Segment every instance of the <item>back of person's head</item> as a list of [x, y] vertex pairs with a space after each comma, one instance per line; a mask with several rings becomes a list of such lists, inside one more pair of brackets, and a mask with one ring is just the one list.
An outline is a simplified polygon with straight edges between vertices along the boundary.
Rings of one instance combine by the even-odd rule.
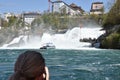
[[[36, 77], [44, 75], [42, 74], [45, 73], [45, 61], [41, 54], [39, 52], [33, 51], [27, 51], [25, 52], [20, 55], [19, 56], [17, 59], [16, 64], [15, 62], [14, 72], [12, 76], [11, 75], [10, 80], [35, 80]], [[42, 80], [44, 79], [40, 79], [38, 80]]]

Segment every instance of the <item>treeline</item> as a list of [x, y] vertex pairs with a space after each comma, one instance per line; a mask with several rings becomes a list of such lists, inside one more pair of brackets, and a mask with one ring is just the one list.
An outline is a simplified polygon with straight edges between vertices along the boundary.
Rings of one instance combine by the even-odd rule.
[[68, 23], [68, 18], [65, 14], [62, 19], [61, 15], [60, 17], [60, 14], [47, 13], [43, 14], [32, 22], [31, 27], [33, 27], [37, 26], [37, 27], [41, 25], [41, 24], [45, 24], [41, 26], [44, 26], [44, 28], [50, 28], [54, 30], [61, 29], [67, 29], [68, 28], [67, 21]]
[[62, 14], [62, 15], [58, 13], [45, 13], [43, 14], [32, 22], [31, 27], [34, 27], [35, 29], [35, 25], [37, 27], [41, 25], [42, 24], [43, 24], [42, 27], [49, 29], [55, 30], [55, 31], [67, 29], [74, 27], [79, 26], [80, 22], [79, 16], [76, 17], [78, 18], [74, 18], [74, 16], [70, 17], [70, 16], [66, 14]]
[[103, 19], [103, 27], [106, 31], [106, 34], [104, 34], [105, 38], [103, 38], [103, 40], [101, 42], [101, 47], [103, 48], [116, 49], [120, 49], [120, 0], [116, 0], [115, 4], [114, 4], [108, 13], [106, 14], [105, 15]]

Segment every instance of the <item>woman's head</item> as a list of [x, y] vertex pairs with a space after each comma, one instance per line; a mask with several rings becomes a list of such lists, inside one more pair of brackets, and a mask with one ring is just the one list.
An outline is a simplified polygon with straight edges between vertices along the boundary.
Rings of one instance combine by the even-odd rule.
[[14, 70], [14, 74], [11, 76], [10, 80], [35, 80], [36, 77], [44, 75], [42, 74], [45, 73], [45, 61], [41, 54], [39, 52], [33, 51], [27, 51], [25, 52], [20, 55], [19, 56], [15, 64]]

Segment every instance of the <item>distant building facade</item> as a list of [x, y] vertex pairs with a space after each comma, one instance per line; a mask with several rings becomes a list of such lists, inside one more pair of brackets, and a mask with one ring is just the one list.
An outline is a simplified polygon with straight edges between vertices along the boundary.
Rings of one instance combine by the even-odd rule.
[[81, 12], [85, 11], [80, 8], [82, 7], [78, 7], [76, 4], [72, 3], [73, 4], [69, 5], [64, 2], [59, 0], [60, 1], [56, 1], [52, 2], [52, 12], [56, 13], [54, 12], [58, 13], [62, 13], [63, 15], [63, 13], [71, 15], [78, 15], [83, 13]]
[[103, 2], [96, 2], [92, 3], [91, 7], [90, 14], [98, 14], [99, 15], [103, 13], [103, 6], [104, 8]]
[[52, 12], [56, 12], [60, 13], [60, 9], [64, 4], [64, 2], [62, 1], [55, 1], [53, 2], [52, 3]]
[[34, 12], [30, 12], [26, 13], [23, 13], [22, 16], [25, 23], [30, 24], [32, 23], [32, 21], [40, 16], [40, 13]]
[[85, 12], [81, 7], [76, 5], [77, 4], [72, 3], [71, 5], [70, 3], [70, 8], [74, 10], [76, 14], [80, 14], [78, 13], [83, 14]]

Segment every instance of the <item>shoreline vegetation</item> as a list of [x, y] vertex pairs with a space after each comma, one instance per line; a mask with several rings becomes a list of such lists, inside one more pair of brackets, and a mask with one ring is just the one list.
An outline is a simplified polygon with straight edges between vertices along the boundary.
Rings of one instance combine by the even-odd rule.
[[96, 44], [97, 44], [96, 48], [97, 47], [105, 49], [120, 49], [120, 0], [116, 0], [116, 2], [114, 4], [111, 8], [109, 12], [100, 16], [98, 15], [91, 15], [94, 20], [101, 24], [101, 25], [103, 29], [101, 30], [105, 30], [105, 33], [99, 37], [97, 38], [99, 39], [92, 39], [94, 40], [88, 39], [87, 40], [88, 42], [92, 42], [91, 43], [94, 48]]
[[[16, 16], [9, 17], [9, 21], [8, 22], [1, 19], [2, 24], [2, 27], [0, 31], [0, 46], [1, 46], [8, 43], [14, 38], [19, 36], [20, 35], [41, 35], [42, 37], [43, 32], [51, 32], [51, 34], [58, 33], [64, 33], [69, 29], [71, 29], [77, 26], [80, 26], [80, 24], [85, 24], [90, 21], [93, 22], [94, 22], [102, 26], [104, 28], [101, 30], [105, 30], [107, 32], [96, 39], [93, 40], [85, 39], [79, 41], [87, 42], [91, 42], [91, 45], [94, 46], [94, 44], [98, 43], [100, 44], [99, 48], [112, 49], [120, 49], [120, 0], [117, 0], [112, 7], [109, 12], [101, 15], [80, 15], [70, 16], [66, 14], [52, 13], [47, 13], [41, 14], [41, 16], [36, 19], [30, 24], [25, 23], [22, 17], [20, 18], [14, 17]], [[103, 9], [102, 11], [104, 11]]]
[[103, 20], [103, 25], [102, 23], [103, 29], [107, 32], [105, 34], [101, 36], [101, 41], [100, 39], [101, 47], [101, 48], [114, 49], [120, 49], [120, 0], [116, 0], [116, 1], [108, 13], [104, 15]]

